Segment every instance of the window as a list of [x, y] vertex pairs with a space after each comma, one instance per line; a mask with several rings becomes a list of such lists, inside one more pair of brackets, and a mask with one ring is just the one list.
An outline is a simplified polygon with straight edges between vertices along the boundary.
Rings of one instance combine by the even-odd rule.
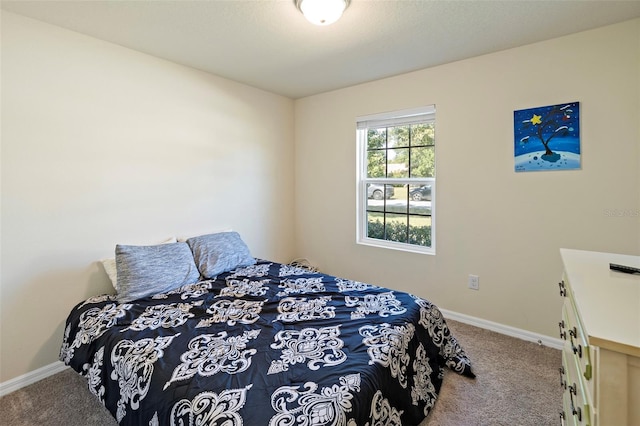
[[357, 118], [358, 169], [357, 184], [357, 243], [415, 252], [435, 254], [435, 106]]

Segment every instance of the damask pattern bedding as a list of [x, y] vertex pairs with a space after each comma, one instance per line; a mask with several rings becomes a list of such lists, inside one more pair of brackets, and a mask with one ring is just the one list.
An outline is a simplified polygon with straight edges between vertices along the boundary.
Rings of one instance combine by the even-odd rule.
[[472, 377], [470, 361], [448, 328], [438, 308], [427, 300], [402, 292], [313, 272], [303, 268], [260, 260], [256, 264], [221, 274], [216, 279], [200, 281], [172, 291], [121, 304], [110, 294], [92, 298], [74, 307], [67, 320], [60, 359], [87, 379], [89, 389], [122, 425], [247, 425], [251, 426], [332, 425], [416, 425], [428, 414], [436, 400], [446, 366], [461, 374]]

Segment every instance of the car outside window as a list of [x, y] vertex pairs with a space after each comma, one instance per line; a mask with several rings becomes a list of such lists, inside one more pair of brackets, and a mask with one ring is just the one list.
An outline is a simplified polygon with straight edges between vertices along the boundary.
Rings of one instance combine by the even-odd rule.
[[435, 254], [435, 106], [360, 117], [356, 120], [358, 152], [357, 177], [357, 243], [408, 251]]

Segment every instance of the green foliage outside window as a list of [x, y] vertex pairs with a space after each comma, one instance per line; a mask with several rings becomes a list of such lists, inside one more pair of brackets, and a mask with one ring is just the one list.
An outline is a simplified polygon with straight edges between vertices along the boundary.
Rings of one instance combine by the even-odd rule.
[[407, 227], [405, 224], [397, 222], [387, 222], [386, 229], [382, 221], [378, 220], [368, 222], [368, 237], [384, 240], [401, 242], [428, 247], [431, 247], [431, 226], [408, 226], [408, 237], [407, 234]]
[[371, 178], [400, 178], [435, 177], [435, 154], [434, 150], [435, 130], [433, 123], [407, 126], [399, 126], [386, 128], [368, 129], [367, 138], [367, 175]]

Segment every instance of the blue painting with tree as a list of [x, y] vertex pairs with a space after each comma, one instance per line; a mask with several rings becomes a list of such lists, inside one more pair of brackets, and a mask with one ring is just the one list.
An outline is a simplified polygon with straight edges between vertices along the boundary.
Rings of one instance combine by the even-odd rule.
[[514, 148], [515, 172], [528, 171], [577, 169], [581, 168], [580, 145], [579, 102], [561, 104], [514, 111]]

